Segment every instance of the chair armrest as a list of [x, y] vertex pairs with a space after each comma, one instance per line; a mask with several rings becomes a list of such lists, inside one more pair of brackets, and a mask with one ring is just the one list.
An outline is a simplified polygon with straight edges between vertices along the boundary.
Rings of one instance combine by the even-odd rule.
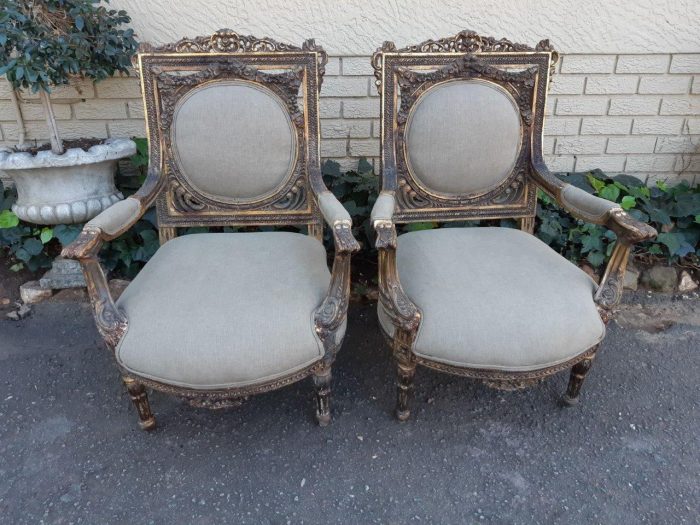
[[382, 306], [396, 328], [414, 335], [420, 322], [420, 313], [417, 307], [406, 295], [400, 283], [396, 262], [397, 233], [393, 218], [395, 206], [395, 198], [393, 192], [387, 191], [382, 191], [374, 205], [371, 214], [371, 221], [377, 235], [376, 246], [379, 252], [379, 300]]
[[568, 212], [575, 217], [588, 222], [605, 226], [614, 231], [619, 240], [629, 245], [653, 238], [658, 234], [652, 226], [636, 220], [624, 211], [620, 205], [593, 195], [560, 180], [551, 173], [543, 162], [533, 162], [533, 174], [538, 185], [549, 194]]
[[577, 218], [608, 227], [615, 232], [618, 238], [594, 299], [597, 304], [601, 317], [606, 324], [612, 318], [613, 310], [620, 302], [623, 290], [624, 277], [631, 247], [635, 243], [650, 239], [656, 236], [657, 232], [652, 226], [636, 220], [629, 215], [617, 204], [595, 196], [560, 180], [552, 174], [540, 159], [532, 163], [534, 179], [541, 188], [556, 199], [563, 208]]
[[393, 192], [381, 191], [371, 211], [371, 222], [377, 234], [377, 238], [375, 246], [379, 249], [388, 248], [396, 248], [396, 231], [393, 222], [393, 218], [395, 206], [395, 197]]
[[142, 187], [133, 195], [111, 206], [87, 223], [74, 242], [63, 248], [61, 255], [66, 258], [79, 260], [84, 274], [97, 328], [110, 349], [114, 350], [127, 329], [127, 319], [117, 307], [109, 289], [106, 277], [98, 258], [99, 252], [104, 242], [117, 237], [133, 226], [153, 202], [163, 183], [158, 169], [151, 168]]
[[96, 257], [103, 242], [114, 239], [128, 230], [142, 217], [155, 198], [163, 183], [161, 179], [159, 170], [151, 168], [143, 185], [135, 194], [114, 204], [86, 223], [79, 237], [72, 243], [62, 250], [61, 257], [79, 260]]

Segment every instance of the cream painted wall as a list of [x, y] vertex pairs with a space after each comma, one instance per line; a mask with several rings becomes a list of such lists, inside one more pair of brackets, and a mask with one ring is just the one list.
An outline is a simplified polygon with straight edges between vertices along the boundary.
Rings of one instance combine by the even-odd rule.
[[297, 44], [312, 36], [332, 55], [369, 55], [385, 40], [394, 40], [398, 45], [413, 44], [426, 39], [451, 35], [462, 29], [473, 29], [478, 33], [534, 45], [543, 38], [549, 38], [561, 53], [696, 53], [700, 51], [700, 0], [375, 0], [111, 0], [112, 7], [125, 9], [131, 16], [140, 40], [161, 43], [210, 33], [226, 26], [241, 33], [265, 36]]

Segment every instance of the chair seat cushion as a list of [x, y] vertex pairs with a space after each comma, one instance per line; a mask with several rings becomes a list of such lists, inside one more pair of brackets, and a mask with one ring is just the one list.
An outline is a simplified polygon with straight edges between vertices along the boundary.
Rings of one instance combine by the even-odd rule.
[[322, 343], [315, 333], [313, 314], [324, 298], [330, 281], [325, 249], [316, 239], [301, 234], [281, 232], [193, 234], [175, 238], [161, 247], [119, 298], [117, 305], [128, 318], [128, 330], [116, 349], [116, 357], [121, 366], [137, 375], [168, 384], [197, 389], [210, 389], [240, 387], [267, 382], [310, 366], [324, 355]]
[[[422, 312], [422, 319], [413, 350], [419, 356], [458, 367], [516, 371], [533, 371], [566, 362], [596, 345], [604, 336], [605, 330], [593, 299], [596, 285], [588, 275], [531, 234], [508, 228], [472, 227], [468, 228], [445, 228], [407, 233], [398, 238], [397, 267], [403, 290]], [[394, 327], [380, 305], [379, 318], [385, 331], [393, 336]]]

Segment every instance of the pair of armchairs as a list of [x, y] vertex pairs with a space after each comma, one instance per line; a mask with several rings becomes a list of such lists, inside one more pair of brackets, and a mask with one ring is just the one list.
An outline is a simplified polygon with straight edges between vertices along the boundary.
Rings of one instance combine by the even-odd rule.
[[[145, 105], [151, 167], [142, 189], [91, 220], [63, 255], [81, 261], [98, 329], [114, 355], [144, 430], [156, 427], [145, 389], [152, 388], [180, 396], [196, 406], [219, 408], [236, 405], [250, 395], [273, 390], [310, 376], [315, 381], [318, 424], [329, 424], [330, 370], [345, 333], [350, 286], [350, 257], [360, 247], [351, 234], [351, 217], [323, 183], [320, 168], [318, 100], [327, 54], [310, 39], [300, 47], [222, 30], [212, 36], [184, 40], [157, 48], [145, 47], [137, 58]], [[398, 364], [397, 417], [406, 420], [416, 364], [481, 380], [500, 388], [519, 388], [565, 368], [573, 369], [566, 399], [575, 403], [613, 307], [619, 302], [629, 246], [656, 233], [650, 227], [632, 220], [620, 207], [563, 183], [549, 173], [542, 159], [542, 131], [547, 85], [558, 54], [544, 40], [536, 48], [466, 33], [401, 49], [388, 42], [371, 58], [381, 96], [382, 189], [372, 213], [379, 254], [379, 318]], [[612, 228], [619, 238], [601, 286], [533, 236], [537, 187], [553, 196], [576, 217]], [[127, 231], [155, 201], [162, 246], [116, 302], [111, 298], [98, 255], [101, 245]], [[447, 228], [396, 235], [396, 224], [427, 220], [441, 222], [517, 217], [521, 228]], [[197, 227], [305, 226], [308, 233], [272, 232], [208, 233], [177, 237], [178, 228]], [[332, 232], [336, 248], [331, 272], [322, 242], [324, 221]]]

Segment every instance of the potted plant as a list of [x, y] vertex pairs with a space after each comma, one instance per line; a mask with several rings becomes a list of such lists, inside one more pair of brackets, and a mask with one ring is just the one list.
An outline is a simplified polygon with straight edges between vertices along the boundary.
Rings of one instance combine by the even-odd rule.
[[131, 21], [125, 11], [108, 9], [98, 0], [5, 0], [0, 15], [0, 47], [2, 51], [0, 75], [4, 74], [14, 90], [39, 95], [46, 120], [50, 143], [31, 147], [24, 143], [0, 153], [0, 169], [14, 180], [19, 197], [11, 209], [21, 220], [41, 224], [84, 223], [123, 197], [113, 184], [118, 159], [133, 155], [137, 149], [133, 141], [126, 139], [85, 139], [62, 141], [55, 117], [50, 94], [53, 87], [73, 83], [85, 77], [97, 82], [118, 73], [129, 73], [130, 59], [139, 47], [132, 29], [121, 27]]

